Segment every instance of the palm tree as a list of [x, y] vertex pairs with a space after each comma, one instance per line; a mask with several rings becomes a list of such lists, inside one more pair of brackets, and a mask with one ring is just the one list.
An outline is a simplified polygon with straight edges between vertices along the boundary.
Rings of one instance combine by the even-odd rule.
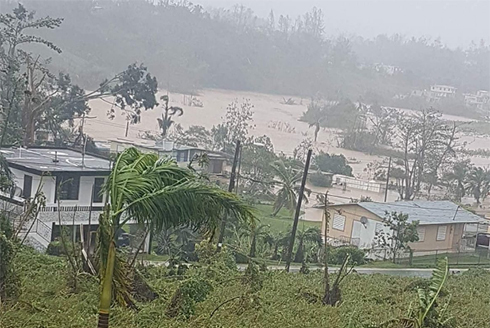
[[454, 164], [452, 171], [447, 173], [443, 176], [443, 180], [444, 180], [450, 183], [456, 183], [456, 200], [459, 201], [466, 195], [466, 190], [465, 183], [466, 185], [468, 175], [471, 169], [470, 163], [469, 159], [464, 161], [461, 161]]
[[294, 258], [294, 262], [301, 263], [304, 261], [304, 247], [306, 243], [313, 243], [320, 248], [323, 243], [322, 239], [321, 230], [317, 227], [311, 227], [306, 230], [298, 231], [297, 240], [298, 238], [298, 248]]
[[265, 231], [266, 227], [267, 229], [271, 226], [262, 224], [258, 226], [254, 224], [246, 226], [249, 228], [247, 230], [243, 231], [242, 236], [244, 236], [249, 237], [250, 241], [250, 246], [249, 257], [253, 258], [256, 257], [257, 241], [257, 240], [261, 238], [264, 239], [267, 235], [267, 231]]
[[157, 119], [159, 126], [162, 131], [162, 138], [165, 139], [167, 135], [168, 131], [173, 123], [172, 116], [176, 115], [178, 116], [182, 116], [183, 114], [183, 109], [179, 107], [172, 106], [170, 107], [168, 106], [169, 102], [169, 98], [168, 95], [163, 95], [160, 99], [164, 101], [164, 106], [163, 110], [162, 117]]
[[[294, 170], [292, 166], [288, 166], [281, 160], [271, 163], [271, 167], [273, 168], [274, 174], [277, 179], [273, 183], [280, 186], [280, 188], [278, 192], [274, 203], [272, 216], [276, 216], [279, 211], [285, 206], [291, 213], [296, 206], [298, 196], [300, 187], [299, 185], [302, 178], [302, 174], [300, 170]], [[308, 196], [312, 192], [307, 188], [305, 188], [305, 192]], [[307, 196], [303, 195], [305, 203], [309, 202]]]
[[105, 187], [109, 197], [109, 202], [99, 220], [99, 273], [101, 277], [101, 289], [98, 327], [109, 327], [109, 313], [113, 294], [112, 285], [115, 285], [116, 300], [124, 303], [125, 299], [118, 298], [118, 293], [129, 285], [125, 276], [122, 263], [116, 252], [115, 243], [115, 231], [131, 220], [141, 225], [152, 227], [157, 233], [165, 229], [183, 226], [199, 229], [209, 230], [214, 229], [219, 225], [223, 212], [227, 212], [240, 220], [247, 221], [253, 221], [253, 213], [252, 208], [239, 200], [237, 196], [205, 183], [200, 180], [188, 169], [179, 167], [172, 161], [158, 158], [157, 154], [143, 154], [134, 148], [129, 148], [118, 156]]
[[290, 238], [290, 232], [286, 234], [282, 232], [277, 233], [279, 234], [274, 234], [268, 233], [263, 237], [264, 243], [268, 245], [272, 250], [271, 260], [276, 260], [280, 259], [279, 252], [279, 248], [287, 245]]
[[482, 199], [484, 200], [488, 194], [490, 187], [490, 172], [488, 169], [484, 169], [481, 167], [476, 168], [472, 168], [468, 175], [468, 189], [474, 197], [478, 205], [480, 204]]

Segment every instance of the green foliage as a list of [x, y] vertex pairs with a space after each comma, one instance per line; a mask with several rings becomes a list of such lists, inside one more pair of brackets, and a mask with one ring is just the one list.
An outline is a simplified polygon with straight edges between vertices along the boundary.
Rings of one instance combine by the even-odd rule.
[[301, 267], [299, 271], [299, 273], [304, 274], [309, 274], [310, 272], [310, 270], [307, 264], [305, 263], [307, 262], [302, 262]]
[[50, 242], [46, 250], [46, 254], [54, 256], [60, 256], [64, 252], [62, 243], [58, 240], [53, 240], [55, 241]]
[[[241, 302], [226, 303], [210, 320], [210, 315], [217, 306], [234, 297], [242, 295], [247, 286], [242, 283], [242, 272], [229, 271], [213, 280], [207, 279], [213, 287], [205, 300], [195, 305], [195, 314], [187, 320], [166, 318], [165, 312], [173, 295], [183, 282], [165, 277], [166, 268], [161, 266], [149, 266], [142, 272], [152, 287], [162, 296], [151, 303], [138, 303], [139, 311], [132, 311], [114, 304], [110, 323], [117, 327], [138, 328], [195, 328], [220, 327], [235, 328], [262, 325], [272, 328], [289, 327], [320, 327], [343, 328], [351, 327], [359, 328], [368, 323], [381, 323], [396, 317], [406, 316], [408, 307], [418, 298], [416, 288], [407, 288], [412, 282], [421, 279], [397, 276], [350, 274], [343, 283], [342, 296], [343, 302], [340, 307], [323, 306], [320, 302], [310, 303], [298, 295], [299, 290], [308, 291], [315, 295], [323, 295], [323, 272], [314, 270], [307, 275], [289, 274], [279, 271], [263, 272], [263, 288], [257, 293], [260, 298], [260, 307], [240, 308]], [[37, 254], [23, 249], [14, 262], [20, 278], [22, 291], [21, 302], [14, 305], [4, 303], [0, 313], [2, 328], [22, 327], [27, 328], [49, 327], [56, 328], [69, 327], [84, 328], [96, 325], [98, 280], [86, 275], [80, 276], [78, 293], [74, 294], [67, 285], [66, 262], [63, 258]], [[490, 305], [486, 300], [490, 291], [490, 281], [486, 275], [456, 275], [448, 277], [444, 288], [451, 299], [449, 313], [454, 319], [458, 328], [486, 327]], [[204, 267], [191, 267], [187, 273], [185, 279], [202, 279], [208, 269]], [[448, 301], [448, 296], [441, 295], [438, 308]]]
[[272, 194], [271, 187], [268, 182], [274, 178], [274, 169], [269, 164], [277, 160], [273, 145], [269, 137], [265, 135], [258, 137], [252, 137], [243, 144], [241, 154], [241, 163], [240, 174], [245, 177], [241, 180], [241, 189], [244, 194], [254, 199], [259, 198], [270, 198], [271, 194]]
[[386, 212], [386, 217], [383, 219], [384, 225], [391, 231], [387, 232], [383, 231], [379, 232], [375, 235], [375, 239], [379, 246], [387, 249], [392, 257], [393, 263], [395, 263], [399, 252], [404, 249], [409, 249], [409, 243], [418, 241], [419, 238], [417, 233], [418, 221], [409, 222], [409, 218], [406, 214], [394, 212], [390, 213]]
[[310, 103], [306, 112], [304, 112], [300, 120], [311, 124], [318, 124], [324, 128], [334, 128], [344, 130], [348, 130], [354, 127], [356, 118], [358, 115], [358, 108], [349, 99], [344, 99], [334, 104], [329, 103], [313, 102]]
[[322, 151], [317, 155], [315, 156], [313, 162], [320, 171], [326, 172], [334, 174], [339, 174], [348, 176], [352, 176], [352, 167], [347, 164], [347, 160], [343, 154], [338, 155], [325, 153]]
[[[273, 169], [275, 178], [274, 184], [278, 185], [279, 189], [276, 195], [276, 199], [274, 203], [272, 216], [276, 216], [279, 211], [284, 207], [292, 213], [296, 205], [302, 176], [302, 172], [291, 166], [286, 164], [283, 160], [279, 160], [270, 164]], [[307, 204], [308, 200], [307, 195], [309, 195], [310, 191], [309, 189], [305, 188], [304, 200]]]
[[434, 270], [432, 276], [428, 285], [417, 289], [418, 302], [410, 306], [407, 317], [390, 320], [378, 327], [392, 327], [392, 324], [398, 323], [405, 327], [428, 328], [451, 328], [455, 327], [453, 317], [449, 316], [448, 309], [449, 301], [444, 304], [438, 304], [442, 295], [442, 290], [448, 278], [448, 261], [446, 257], [445, 259], [439, 261], [437, 266]]
[[328, 247], [328, 263], [335, 265], [341, 265], [344, 261], [346, 257], [350, 255], [350, 264], [361, 265], [365, 263], [365, 251], [362, 250], [354, 246], [342, 246], [338, 247]]
[[18, 277], [15, 271], [13, 266], [14, 252], [14, 243], [6, 237], [6, 235], [0, 230], [0, 295], [0, 300], [10, 299], [14, 299], [18, 296], [19, 292], [19, 284]]
[[309, 179], [311, 183], [315, 186], [329, 188], [327, 187], [331, 187], [332, 183], [332, 177], [323, 173], [319, 171], [309, 174]]
[[225, 269], [232, 270], [236, 270], [236, 263], [232, 254], [230, 254], [226, 247], [222, 247], [221, 252], [216, 252], [217, 248], [215, 244], [206, 240], [202, 240], [199, 244], [196, 244], [196, 253], [198, 257], [199, 262], [208, 265], [212, 264], [223, 265]]
[[172, 116], [182, 116], [184, 112], [182, 108], [173, 106], [169, 107], [168, 105], [169, 101], [169, 99], [168, 95], [164, 95], [159, 99], [163, 100], [164, 104], [163, 110], [162, 117], [157, 119], [160, 128], [162, 132], [161, 136], [164, 140], [167, 136], [168, 131], [173, 124]]
[[212, 291], [212, 287], [208, 280], [192, 278], [188, 280], [185, 280], [175, 292], [166, 311], [166, 315], [171, 318], [182, 316], [187, 319], [194, 315], [196, 303], [204, 301], [209, 293]]

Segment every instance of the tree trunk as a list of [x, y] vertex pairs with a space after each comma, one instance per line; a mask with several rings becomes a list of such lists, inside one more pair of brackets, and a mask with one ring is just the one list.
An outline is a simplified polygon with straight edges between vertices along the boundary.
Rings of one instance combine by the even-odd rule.
[[98, 324], [98, 328], [109, 328], [109, 315], [112, 297], [112, 287], [113, 275], [115, 260], [116, 253], [114, 241], [111, 241], [109, 247], [106, 268], [104, 276], [102, 283], [102, 288], [101, 292], [99, 309]]
[[277, 260], [278, 258], [278, 254], [279, 244], [275, 244], [273, 254], [271, 259], [273, 260]]
[[293, 262], [302, 263], [304, 259], [303, 244], [303, 238], [300, 238], [299, 241], [298, 249], [295, 255], [294, 260]]
[[250, 250], [249, 257], [254, 258], [256, 255], [256, 238], [255, 233], [252, 237], [251, 246]]
[[283, 202], [281, 202], [279, 206], [275, 209], [271, 215], [274, 217], [275, 217], [282, 208], [283, 206]]

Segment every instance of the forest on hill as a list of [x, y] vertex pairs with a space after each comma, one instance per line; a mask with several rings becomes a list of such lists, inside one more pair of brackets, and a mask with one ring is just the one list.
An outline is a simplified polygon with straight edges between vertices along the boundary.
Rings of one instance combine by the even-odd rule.
[[[333, 99], [348, 98], [383, 103], [397, 95], [410, 93], [413, 89], [426, 89], [432, 84], [445, 84], [454, 86], [463, 92], [490, 88], [490, 47], [476, 40], [468, 49], [452, 49], [445, 46], [442, 40], [396, 35], [381, 35], [373, 39], [341, 35], [326, 37], [332, 33], [325, 30], [322, 11], [315, 8], [297, 17], [275, 15], [272, 11], [268, 17], [257, 17], [252, 10], [241, 6], [236, 6], [231, 9], [214, 9], [206, 11], [199, 5], [184, 1], [167, 1], [152, 2], [145, 0], [117, 1], [100, 1], [80, 0], [64, 1], [62, 6], [56, 1], [25, 0], [24, 5], [37, 11], [37, 16], [63, 17], [61, 28], [45, 31], [39, 34], [64, 50], [61, 54], [46, 53], [46, 49], [35, 49], [41, 54], [52, 57], [51, 69], [69, 72], [74, 82], [88, 89], [94, 89], [103, 78], [119, 72], [133, 62], [144, 63], [160, 82], [160, 87], [183, 92], [195, 92], [202, 88], [219, 88], [296, 95], [306, 97], [319, 95]], [[16, 5], [16, 1], [0, 0], [1, 12], [9, 11]]]

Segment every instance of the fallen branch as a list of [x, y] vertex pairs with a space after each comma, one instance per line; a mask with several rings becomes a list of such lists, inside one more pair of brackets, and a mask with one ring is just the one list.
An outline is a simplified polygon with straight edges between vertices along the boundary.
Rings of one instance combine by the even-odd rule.
[[209, 318], [211, 319], [213, 316], [217, 311], [217, 310], [228, 303], [229, 303], [237, 299], [243, 298], [241, 297], [243, 296], [238, 296], [233, 298], [232, 298], [222, 303], [215, 308], [212, 313], [211, 313]]

